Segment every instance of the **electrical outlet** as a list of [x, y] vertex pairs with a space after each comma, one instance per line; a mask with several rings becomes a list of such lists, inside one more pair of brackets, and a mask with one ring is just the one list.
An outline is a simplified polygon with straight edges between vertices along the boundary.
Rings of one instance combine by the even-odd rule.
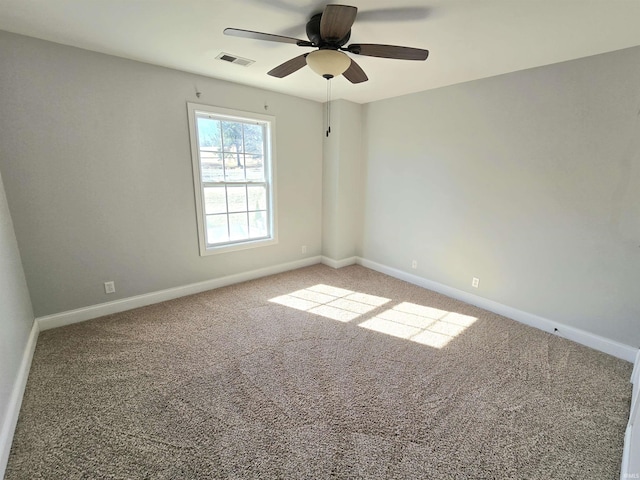
[[472, 280], [472, 287], [477, 288], [479, 288], [479, 278], [473, 277]]
[[109, 281], [104, 283], [104, 289], [106, 294], [116, 293], [115, 292], [115, 282], [113, 281]]
[[301, 252], [302, 254], [306, 254], [307, 252], [307, 246], [305, 245], [304, 244], [301, 248]]
[[412, 264], [411, 265], [412, 269], [417, 269], [418, 265], [418, 264], [417, 260], [412, 260]]

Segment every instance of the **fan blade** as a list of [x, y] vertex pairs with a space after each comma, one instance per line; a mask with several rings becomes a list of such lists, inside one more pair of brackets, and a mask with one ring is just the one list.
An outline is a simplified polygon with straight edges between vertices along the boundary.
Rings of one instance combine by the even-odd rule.
[[409, 60], [426, 60], [429, 54], [428, 50], [409, 47], [375, 44], [352, 44], [348, 46], [347, 50], [351, 53], [367, 56], [386, 58]]
[[227, 28], [223, 31], [225, 35], [240, 37], [258, 40], [262, 40], [275, 42], [297, 44], [303, 46], [308, 44], [311, 46], [310, 42], [294, 38], [252, 31], [233, 28]]
[[334, 42], [343, 39], [349, 32], [355, 20], [357, 12], [357, 8], [352, 6], [338, 5], [327, 5], [322, 14], [320, 25], [320, 34], [322, 39], [327, 42]]
[[351, 64], [349, 68], [343, 73], [343, 76], [352, 83], [356, 84], [364, 82], [368, 80], [367, 76], [360, 66], [351, 58]]
[[278, 78], [282, 78], [287, 76], [295, 72], [306, 65], [306, 56], [309, 54], [304, 54], [287, 61], [268, 72], [268, 75], [273, 76]]
[[431, 14], [432, 9], [428, 7], [393, 7], [391, 8], [383, 8], [364, 11], [360, 11], [358, 15], [358, 20], [359, 24], [366, 22], [402, 22], [423, 20]]

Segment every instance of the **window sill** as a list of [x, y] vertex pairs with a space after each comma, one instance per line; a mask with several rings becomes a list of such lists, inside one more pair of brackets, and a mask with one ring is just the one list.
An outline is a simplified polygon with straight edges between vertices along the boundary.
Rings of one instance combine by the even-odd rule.
[[271, 238], [269, 239], [262, 239], [258, 240], [226, 245], [206, 247], [201, 245], [200, 250], [200, 256], [207, 256], [220, 254], [256, 248], [268, 246], [277, 244], [278, 242], [277, 238]]

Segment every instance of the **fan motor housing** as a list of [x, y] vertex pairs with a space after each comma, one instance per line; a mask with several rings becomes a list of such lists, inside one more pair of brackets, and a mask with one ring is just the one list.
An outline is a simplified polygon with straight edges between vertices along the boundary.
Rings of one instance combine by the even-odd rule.
[[341, 39], [337, 41], [327, 42], [322, 39], [320, 32], [320, 26], [322, 13], [318, 13], [311, 18], [306, 25], [306, 32], [307, 36], [312, 43], [320, 48], [331, 48], [338, 49], [347, 43], [350, 38], [350, 31]]

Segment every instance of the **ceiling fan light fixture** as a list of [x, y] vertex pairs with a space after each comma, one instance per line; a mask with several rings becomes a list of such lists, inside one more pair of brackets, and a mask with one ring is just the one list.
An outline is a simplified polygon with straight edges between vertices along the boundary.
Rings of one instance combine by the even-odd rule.
[[336, 50], [326, 49], [322, 49], [311, 52], [306, 57], [307, 65], [317, 74], [325, 78], [330, 78], [338, 76], [342, 74], [348, 69], [351, 64], [351, 59], [345, 54]]

